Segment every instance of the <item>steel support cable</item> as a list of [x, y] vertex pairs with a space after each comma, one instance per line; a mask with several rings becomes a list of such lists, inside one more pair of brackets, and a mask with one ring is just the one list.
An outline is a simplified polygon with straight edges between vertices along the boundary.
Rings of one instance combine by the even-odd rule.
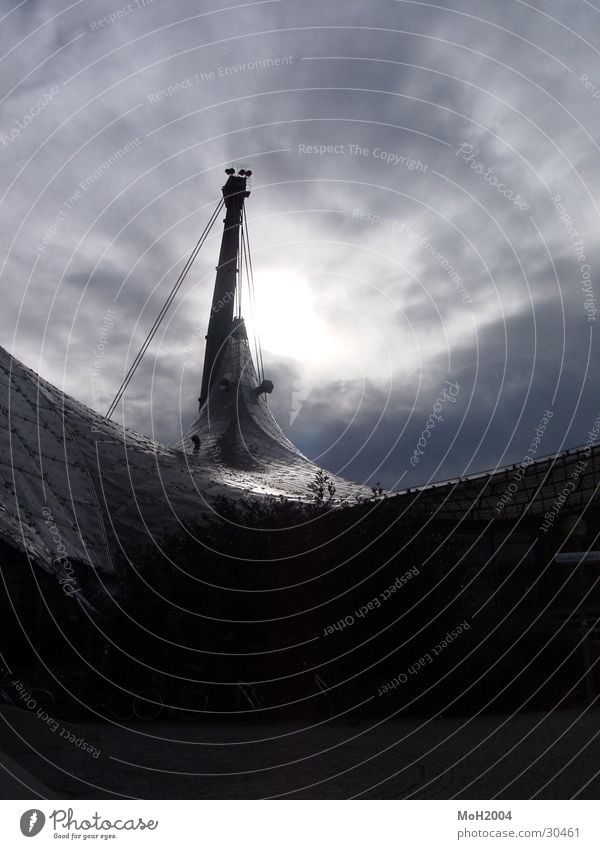
[[246, 212], [244, 206], [243, 213], [243, 218], [246, 243], [246, 253], [249, 270], [247, 276], [249, 283], [249, 290], [254, 303], [254, 309], [256, 316], [255, 323], [256, 327], [255, 332], [255, 345], [257, 349], [257, 367], [259, 371], [259, 379], [262, 383], [264, 379], [264, 368], [261, 343], [258, 328], [258, 311], [256, 306], [256, 302], [254, 281], [252, 259], [250, 245]]
[[[249, 267], [249, 277], [251, 286], [252, 296], [256, 306], [256, 294], [253, 271], [252, 258], [251, 254], [248, 229], [246, 220], [245, 234], [246, 233], [247, 252]], [[261, 342], [258, 327], [258, 321], [257, 319], [256, 339], [257, 349], [258, 347], [259, 372], [261, 382], [264, 378], [264, 367]], [[258, 316], [258, 307], [255, 306], [256, 311]]]
[[259, 382], [263, 380], [264, 375], [261, 376], [261, 361], [259, 345], [259, 333], [258, 322], [259, 320], [258, 309], [255, 296], [255, 292], [249, 269], [249, 262], [248, 257], [250, 252], [246, 250], [246, 244], [244, 244], [244, 261], [246, 268], [246, 278], [248, 282], [249, 299], [253, 320], [253, 337], [256, 365]]
[[[239, 262], [238, 277], [238, 284], [235, 288], [237, 304], [237, 316], [241, 318], [242, 316], [242, 304], [243, 282], [243, 275], [242, 277], [243, 266], [242, 261]], [[244, 252], [243, 243], [243, 219], [242, 221], [239, 232], [238, 255], [241, 261]]]
[[241, 228], [242, 240], [242, 249], [241, 254], [240, 271], [244, 266], [246, 270], [246, 278], [248, 289], [250, 310], [253, 328], [253, 336], [254, 350], [257, 369], [257, 374], [260, 381], [260, 369], [259, 354], [257, 342], [258, 336], [258, 326], [257, 328], [258, 317], [256, 303], [251, 288], [249, 267], [248, 258], [248, 253], [246, 246], [244, 220]]
[[134, 375], [141, 361], [188, 273], [216, 220], [224, 204], [224, 200], [222, 198], [209, 220], [171, 290], [168, 296], [130, 367], [106, 413], [106, 418], [110, 419]]

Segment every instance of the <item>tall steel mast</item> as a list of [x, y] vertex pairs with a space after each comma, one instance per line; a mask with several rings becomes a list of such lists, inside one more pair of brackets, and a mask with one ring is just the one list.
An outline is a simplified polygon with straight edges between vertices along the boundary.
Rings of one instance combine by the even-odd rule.
[[245, 198], [251, 194], [246, 188], [246, 181], [252, 172], [241, 169], [236, 176], [234, 168], [227, 168], [228, 179], [222, 189], [226, 212], [223, 233], [207, 335], [201, 391], [199, 401], [201, 407], [208, 396], [214, 378], [217, 373], [219, 362], [232, 329], [234, 314], [234, 302], [237, 283], [241, 220]]

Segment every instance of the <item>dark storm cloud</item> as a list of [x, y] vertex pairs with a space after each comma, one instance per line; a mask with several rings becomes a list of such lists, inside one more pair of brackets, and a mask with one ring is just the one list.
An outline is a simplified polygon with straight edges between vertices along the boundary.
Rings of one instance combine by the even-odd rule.
[[[307, 454], [351, 477], [408, 485], [519, 459], [528, 436], [548, 403], [556, 413], [544, 441], [547, 452], [582, 441], [595, 414], [597, 373], [593, 313], [598, 286], [597, 219], [600, 88], [593, 36], [599, 13], [588, 4], [493, 2], [430, 4], [413, 2], [255, 3], [232, 8], [184, 2], [28, 3], [13, 8], [1, 3], [0, 195], [2, 204], [2, 344], [80, 400], [106, 407], [217, 201], [224, 167], [232, 163], [255, 171], [248, 212], [256, 273], [281, 274], [282, 284], [269, 307], [268, 320], [290, 322], [290, 344], [265, 347], [267, 370], [277, 385], [271, 404], [282, 426]], [[127, 395], [126, 424], [171, 443], [195, 411], [218, 241], [217, 233], [208, 241]], [[460, 397], [415, 468], [409, 459], [444, 380], [461, 382]], [[95, 385], [88, 379], [102, 316], [113, 305], [116, 313]], [[306, 281], [312, 300], [304, 313], [285, 290], [293, 275]], [[304, 322], [305, 348], [294, 346], [294, 322]]]

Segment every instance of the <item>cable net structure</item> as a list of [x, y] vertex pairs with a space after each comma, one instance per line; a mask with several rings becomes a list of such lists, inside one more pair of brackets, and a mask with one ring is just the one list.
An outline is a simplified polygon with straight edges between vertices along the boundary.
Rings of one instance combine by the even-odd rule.
[[[321, 470], [284, 435], [266, 401], [274, 386], [265, 376], [259, 340], [249, 340], [242, 312], [240, 279], [246, 279], [250, 308], [255, 300], [252, 264], [243, 199], [247, 197], [246, 176], [229, 170], [223, 195], [123, 379], [106, 417], [68, 396], [0, 348], [0, 538], [61, 579], [67, 559], [112, 573], [140, 547], [154, 546], [214, 509], [217, 498], [278, 498], [312, 501], [311, 484]], [[532, 462], [525, 468], [515, 465], [380, 496], [397, 505], [398, 515], [421, 510], [427, 521], [450, 522], [470, 532], [522, 527], [549, 539], [558, 524], [596, 510], [600, 480], [600, 448], [591, 441], [586, 445]], [[168, 446], [121, 426], [110, 419], [222, 208], [227, 210], [209, 324], [199, 410], [174, 446]], [[349, 505], [374, 497], [372, 488], [331, 474], [329, 478], [335, 495], [331, 506]]]

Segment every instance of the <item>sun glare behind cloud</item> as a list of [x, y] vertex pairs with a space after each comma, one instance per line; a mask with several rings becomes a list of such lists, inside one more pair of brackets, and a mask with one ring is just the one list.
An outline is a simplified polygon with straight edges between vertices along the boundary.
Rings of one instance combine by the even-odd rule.
[[257, 331], [264, 350], [277, 355], [283, 355], [297, 359], [321, 359], [331, 356], [333, 347], [325, 324], [319, 314], [318, 306], [311, 288], [305, 279], [293, 271], [280, 269], [270, 269], [257, 273], [255, 281], [256, 307], [254, 313], [249, 307], [247, 298], [242, 307], [250, 335]]

